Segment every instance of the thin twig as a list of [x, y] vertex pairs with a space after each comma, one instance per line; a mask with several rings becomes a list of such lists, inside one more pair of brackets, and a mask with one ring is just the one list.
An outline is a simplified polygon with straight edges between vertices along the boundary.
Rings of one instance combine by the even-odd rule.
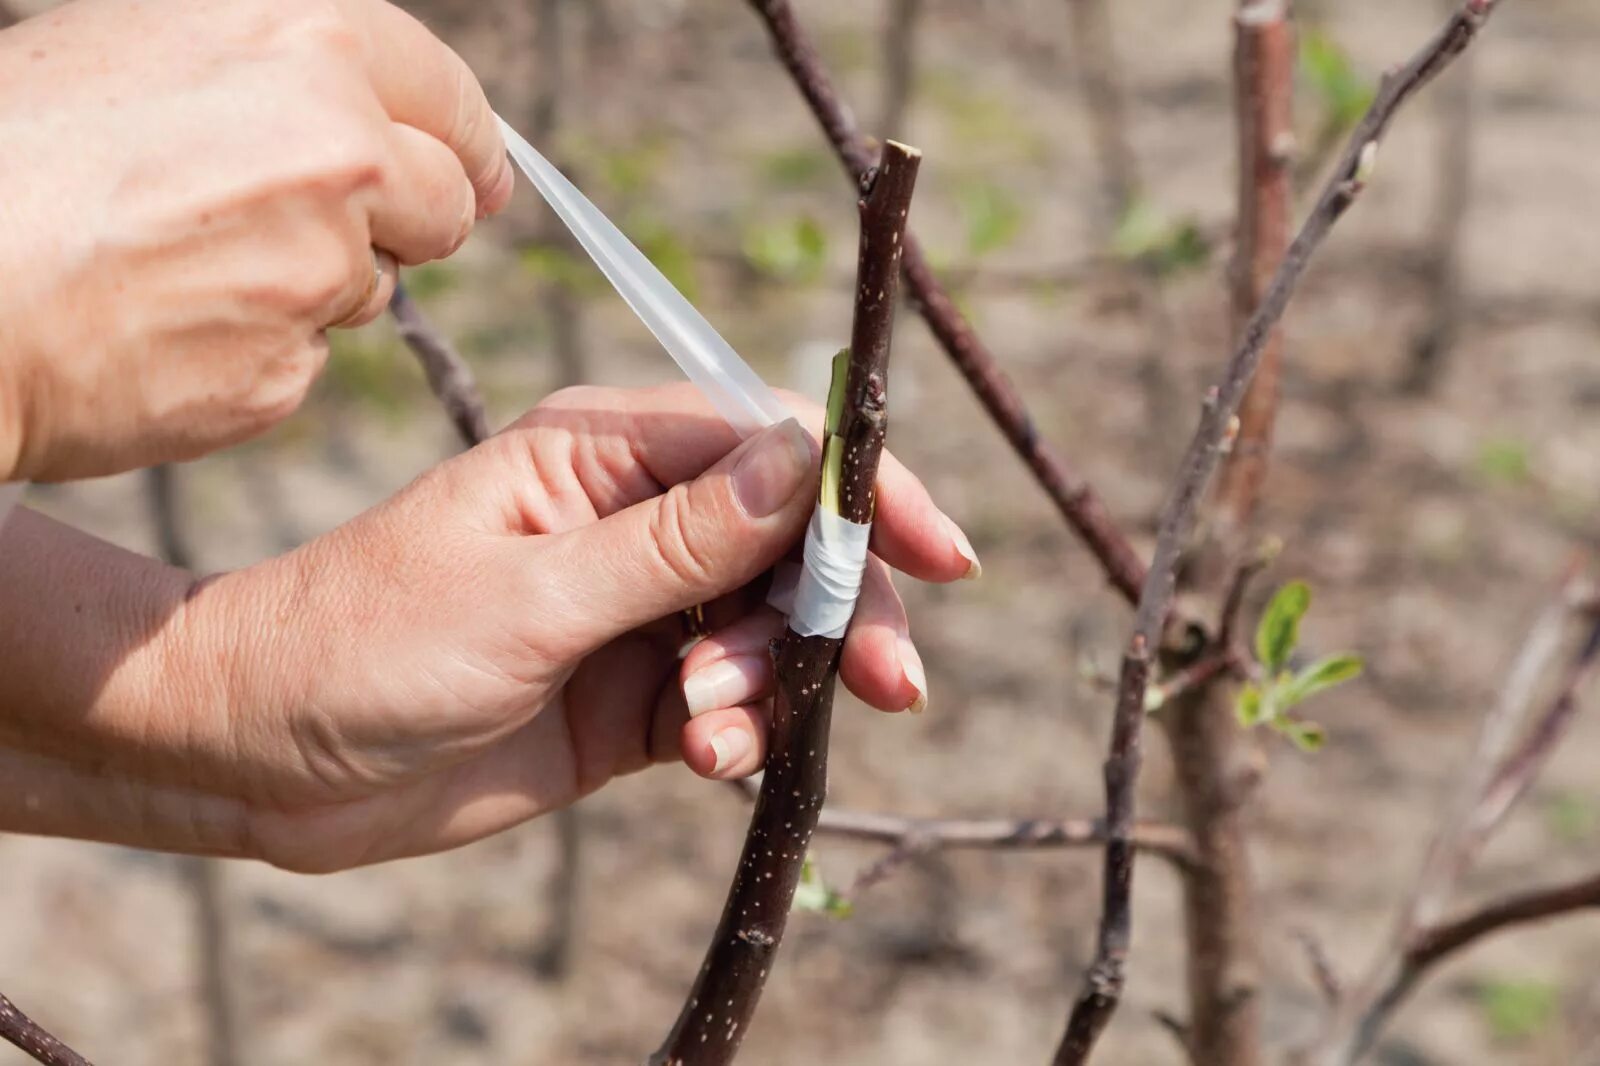
[[[934, 275], [914, 234], [906, 233], [902, 264], [910, 300], [1005, 436], [1064, 517], [1098, 560], [1112, 585], [1131, 603], [1137, 598], [1145, 573], [1144, 564], [1091, 485], [1043, 439], [1019, 392]], [[871, 149], [838, 94], [788, 0], [748, 0], [766, 26], [778, 56], [811, 109], [852, 181], [859, 182], [873, 164]]]
[[[1106, 842], [1105, 825], [1097, 819], [1002, 818], [989, 819], [919, 818], [846, 810], [825, 810], [817, 827], [818, 834], [899, 846], [914, 843], [928, 851], [966, 849], [1022, 850], [1093, 846]], [[1177, 827], [1158, 822], [1138, 822], [1131, 837], [1137, 850], [1157, 855], [1181, 867], [1193, 861], [1193, 845], [1186, 832]]]
[[[1546, 619], [1537, 625], [1512, 672], [1499, 705], [1488, 716], [1464, 782], [1479, 789], [1453, 804], [1452, 813], [1432, 847], [1421, 877], [1402, 910], [1397, 929], [1359, 987], [1345, 1000], [1305, 1055], [1318, 1066], [1351, 1066], [1369, 1049], [1390, 1016], [1429, 966], [1473, 937], [1483, 918], [1439, 921], [1450, 891], [1518, 799], [1522, 797], [1556, 748], [1575, 715], [1578, 695], [1600, 668], [1600, 614], [1587, 596], [1574, 594], [1570, 583], [1563, 598], [1569, 611], [1574, 601], [1590, 616], [1585, 638], [1563, 671], [1550, 702], [1519, 744], [1511, 745], [1509, 735], [1523, 715], [1516, 706], [1532, 696], [1533, 674], [1543, 674], [1549, 646], [1559, 640]], [[1525, 903], [1516, 903], [1506, 913], [1523, 914]], [[1535, 905], [1528, 920], [1542, 914]]]
[[[820, 816], [825, 795], [829, 724], [842, 640], [821, 636], [803, 636], [789, 629], [775, 648], [776, 693], [764, 775], [737, 871], [705, 961], [671, 1033], [650, 1061], [656, 1066], [719, 1066], [731, 1062], [746, 1034], [785, 929], [810, 840]], [[869, 523], [874, 512], [877, 471], [885, 440], [888, 416], [888, 362], [906, 223], [921, 153], [892, 141], [885, 145], [881, 163], [862, 184], [857, 288], [848, 366], [838, 424], [831, 428], [825, 451], [825, 478], [837, 487], [837, 514], [850, 522]]]
[[88, 1061], [38, 1025], [18, 1008], [5, 995], [0, 995], [0, 1038], [14, 1045], [45, 1066], [92, 1066]]
[[1337, 1006], [1344, 996], [1343, 984], [1321, 940], [1308, 929], [1301, 928], [1294, 931], [1293, 936], [1303, 949], [1314, 980], [1328, 1005]]
[[1163, 510], [1153, 559], [1141, 592], [1133, 630], [1124, 658], [1105, 774], [1109, 833], [1103, 881], [1104, 902], [1096, 953], [1055, 1058], [1056, 1066], [1084, 1063], [1120, 1000], [1131, 933], [1132, 831], [1150, 661], [1172, 602], [1177, 561], [1192, 529], [1195, 512], [1218, 461], [1220, 447], [1268, 342], [1314, 252], [1363, 190], [1372, 173], [1379, 141], [1400, 107], [1471, 43], [1498, 0], [1470, 0], [1410, 62], [1385, 74], [1371, 108], [1357, 128], [1339, 165], [1284, 257], [1243, 332], [1219, 383], [1208, 390], [1199, 424]]
[[421, 363], [431, 389], [443, 405], [462, 440], [470, 447], [488, 438], [489, 428], [483, 400], [469, 368], [449, 340], [430, 323], [407, 293], [403, 285], [397, 285], [389, 309], [402, 339]]
[[1522, 892], [1493, 902], [1429, 929], [1412, 945], [1407, 954], [1407, 967], [1416, 975], [1450, 955], [1493, 933], [1518, 925], [1536, 922], [1590, 908], [1600, 908], [1600, 873], [1592, 873], [1558, 885]]

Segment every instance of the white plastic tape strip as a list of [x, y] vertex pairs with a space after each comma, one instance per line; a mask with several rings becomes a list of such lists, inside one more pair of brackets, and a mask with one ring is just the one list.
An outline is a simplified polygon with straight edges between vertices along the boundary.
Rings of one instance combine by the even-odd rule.
[[789, 624], [791, 630], [801, 636], [842, 637], [853, 614], [860, 590], [866, 564], [871, 528], [870, 524], [857, 524], [818, 506], [808, 527], [803, 554], [804, 564], [795, 593]]
[[[746, 437], [793, 416], [770, 388], [656, 267], [558, 170], [502, 119], [500, 123], [512, 159], [681, 369], [740, 436]], [[776, 581], [769, 602], [790, 615], [790, 628], [799, 635], [842, 636], [853, 612], [865, 568], [871, 526], [853, 523], [818, 507], [807, 533], [803, 566], [790, 610], [786, 591]]]
[[655, 335], [685, 374], [700, 388], [728, 423], [744, 438], [793, 416], [774, 393], [661, 272], [584, 195], [520, 135], [501, 119], [501, 126], [512, 158], [651, 332]]
[[18, 482], [0, 482], [0, 530], [4, 527], [9, 516], [26, 487], [26, 483]]

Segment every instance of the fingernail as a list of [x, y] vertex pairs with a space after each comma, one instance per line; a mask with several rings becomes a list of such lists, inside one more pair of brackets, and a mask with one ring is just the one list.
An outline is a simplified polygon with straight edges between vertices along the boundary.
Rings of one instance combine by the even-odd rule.
[[764, 685], [768, 671], [767, 661], [753, 656], [730, 656], [692, 673], [683, 683], [684, 696], [691, 717], [715, 710], [739, 706], [749, 701], [759, 693]]
[[963, 580], [976, 580], [982, 576], [982, 565], [967, 536], [957, 523], [947, 515], [943, 515], [944, 521], [957, 552], [968, 562], [968, 569], [963, 576]]
[[712, 774], [719, 773], [732, 766], [749, 753], [752, 743], [747, 732], [738, 728], [727, 728], [713, 735], [710, 742], [715, 758]]
[[915, 687], [917, 696], [907, 709], [914, 714], [920, 714], [926, 709], [928, 701], [928, 687], [924, 667], [919, 655], [909, 638], [902, 636], [897, 643], [902, 669], [906, 679]]
[[732, 476], [735, 495], [747, 513], [754, 518], [766, 517], [780, 510], [798, 491], [805, 479], [812, 461], [809, 443], [797, 422], [791, 419], [764, 432], [750, 442], [735, 468]]

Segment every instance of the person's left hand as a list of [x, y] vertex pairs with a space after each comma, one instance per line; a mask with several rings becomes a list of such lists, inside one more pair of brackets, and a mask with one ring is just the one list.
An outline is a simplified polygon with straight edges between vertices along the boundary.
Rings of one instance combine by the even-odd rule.
[[[742, 444], [688, 385], [635, 391], [582, 388], [559, 393], [491, 440], [428, 473], [387, 502], [287, 556], [200, 583], [163, 628], [175, 650], [156, 656], [163, 685], [142, 715], [122, 716], [135, 701], [104, 693], [85, 731], [50, 745], [86, 767], [66, 794], [85, 810], [99, 805], [138, 830], [71, 824], [52, 829], [157, 846], [250, 855], [290, 868], [318, 872], [454, 847], [571, 802], [617, 776], [680, 757], [700, 775], [726, 779], [753, 773], [763, 760], [772, 678], [766, 644], [783, 629], [778, 613], [761, 604], [760, 576], [796, 544], [816, 503], [815, 442], [792, 421]], [[866, 702], [891, 712], [921, 706], [928, 687], [885, 563], [924, 580], [950, 581], [976, 572], [970, 545], [913, 476], [886, 454], [880, 472], [871, 569], [840, 659], [842, 681]], [[713, 634], [681, 661], [682, 609], [703, 603]], [[45, 708], [40, 717], [56, 728], [71, 716]]]

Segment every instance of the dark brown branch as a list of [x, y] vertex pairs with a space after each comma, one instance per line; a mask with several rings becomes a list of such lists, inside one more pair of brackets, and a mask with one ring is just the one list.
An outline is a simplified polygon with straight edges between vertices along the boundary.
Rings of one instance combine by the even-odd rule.
[[[1252, 756], [1253, 741], [1236, 723], [1237, 675], [1217, 673], [1211, 682], [1195, 686], [1161, 718], [1170, 743], [1183, 818], [1197, 846], [1199, 862], [1183, 883], [1191, 1060], [1255, 1066], [1262, 1058], [1259, 913], [1245, 812], [1260, 769]], [[1241, 336], [1282, 261], [1289, 241], [1292, 191], [1288, 166], [1292, 147], [1295, 40], [1287, 0], [1241, 0], [1233, 17], [1237, 166], [1235, 249], [1229, 272], [1229, 302], [1235, 336]], [[1205, 602], [1222, 602], [1213, 657], [1227, 652], [1246, 585], [1258, 560], [1236, 563], [1264, 484], [1279, 395], [1283, 342], [1281, 326], [1270, 330], [1235, 422], [1229, 422], [1227, 451], [1212, 498], [1207, 530], [1196, 549], [1185, 593]]]
[[1415, 976], [1450, 955], [1489, 935], [1514, 926], [1545, 920], [1584, 909], [1600, 908], [1600, 873], [1592, 873], [1562, 884], [1524, 892], [1496, 901], [1427, 930], [1413, 944], [1407, 954], [1407, 967]]
[[1600, 906], [1600, 874], [1590, 874], [1572, 882], [1516, 894], [1421, 931], [1407, 943], [1381, 984], [1369, 990], [1359, 1002], [1359, 1009], [1346, 1015], [1350, 1028], [1338, 1031], [1336, 1040], [1319, 1047], [1307, 1061], [1318, 1066], [1352, 1066], [1366, 1053], [1391, 1015], [1437, 963], [1492, 934], [1516, 926], [1543, 921]]
[[90, 1066], [88, 1061], [35, 1023], [6, 997], [0, 994], [0, 1038], [14, 1045], [45, 1066]]
[[1172, 603], [1177, 560], [1192, 530], [1195, 512], [1218, 462], [1221, 446], [1264, 351], [1313, 253], [1363, 190], [1374, 166], [1378, 142], [1401, 106], [1472, 42], [1497, 0], [1470, 0], [1410, 62], [1385, 74], [1371, 108], [1357, 128], [1337, 168], [1284, 257], [1245, 328], [1218, 384], [1208, 390], [1200, 421], [1163, 510], [1154, 555], [1139, 598], [1134, 627], [1124, 658], [1105, 773], [1109, 832], [1103, 880], [1104, 901], [1097, 950], [1055, 1058], [1056, 1066], [1083, 1063], [1115, 1010], [1125, 981], [1125, 962], [1131, 931], [1130, 896], [1133, 870], [1131, 841], [1150, 660]]
[[469, 368], [449, 340], [429, 322], [402, 286], [397, 284], [389, 309], [402, 339], [421, 363], [431, 389], [443, 405], [462, 440], [470, 447], [488, 438], [489, 428], [483, 400]]
[[[910, 300], [986, 409], [1060, 512], [1100, 563], [1112, 585], [1132, 603], [1144, 579], [1145, 566], [1092, 487], [1041, 436], [1018, 391], [935, 276], [913, 234], [906, 233], [902, 266]], [[749, 0], [771, 36], [776, 53], [801, 92], [852, 180], [859, 182], [872, 165], [871, 150], [839, 96], [788, 0]]]
[[[829, 728], [841, 640], [820, 636], [802, 636], [790, 630], [776, 643], [776, 691], [765, 771], [741, 858], [718, 926], [695, 984], [669, 1036], [650, 1061], [655, 1066], [718, 1066], [732, 1061], [748, 1029], [784, 931], [811, 837], [820, 817], [825, 796]], [[905, 228], [920, 159], [917, 151], [889, 141], [879, 166], [862, 182], [857, 292], [841, 418], [833, 434], [841, 444], [842, 466], [838, 482], [838, 513], [847, 520], [864, 524], [873, 518], [877, 469], [886, 438], [888, 366], [901, 254], [906, 244]]]

